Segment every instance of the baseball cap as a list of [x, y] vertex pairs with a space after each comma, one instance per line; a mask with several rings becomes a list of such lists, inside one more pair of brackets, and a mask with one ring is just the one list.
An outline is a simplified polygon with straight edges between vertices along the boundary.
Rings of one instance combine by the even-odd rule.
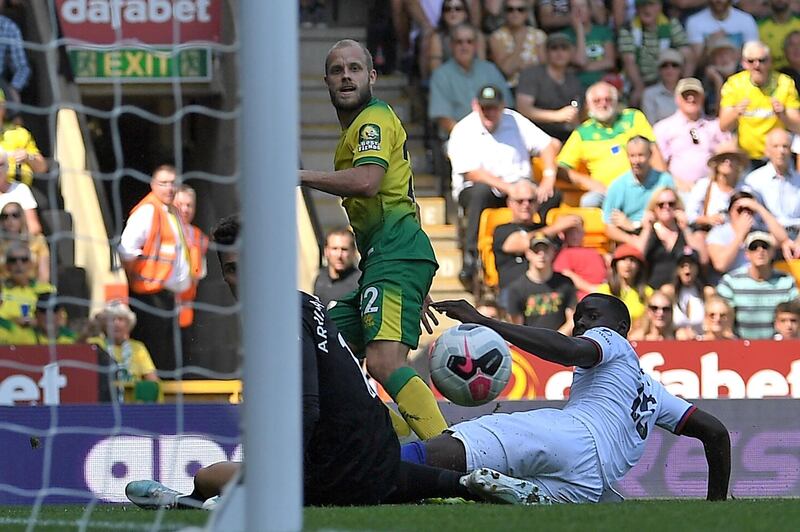
[[478, 91], [477, 98], [479, 105], [503, 105], [503, 95], [500, 89], [493, 85], [485, 85]]
[[704, 89], [701, 82], [696, 78], [691, 77], [689, 78], [683, 78], [679, 80], [676, 86], [675, 90], [675, 94], [681, 95], [686, 92], [693, 91], [700, 93], [698, 94], [704, 95]]
[[625, 258], [630, 257], [636, 258], [638, 260], [642, 263], [646, 262], [644, 256], [640, 250], [632, 245], [628, 244], [622, 244], [615, 249], [612, 259], [615, 261]]
[[574, 45], [572, 41], [565, 33], [560, 32], [556, 32], [549, 35], [546, 40], [546, 47], [554, 46], [560, 44], [565, 44], [570, 46]]
[[770, 233], [762, 231], [754, 231], [749, 233], [745, 240], [745, 247], [748, 248], [752, 243], [757, 242], [763, 242], [769, 244], [771, 248], [775, 246], [775, 240]]
[[713, 167], [720, 163], [724, 158], [734, 158], [738, 160], [740, 167], [745, 168], [749, 165], [750, 162], [748, 157], [740, 151], [737, 141], [725, 141], [716, 146], [714, 155], [707, 161], [708, 167]]
[[659, 55], [658, 62], [658, 67], [665, 63], [675, 63], [680, 65], [684, 65], [684, 58], [682, 54], [678, 51], [674, 49], [669, 48], [661, 50]]
[[708, 38], [705, 46], [705, 50], [706, 54], [711, 55], [716, 51], [722, 49], [728, 48], [739, 52], [739, 49], [727, 36], [723, 35], [715, 35]]
[[546, 236], [543, 232], [537, 231], [534, 235], [530, 242], [530, 249], [532, 249], [538, 244], [546, 244], [551, 247], [555, 247], [553, 241]]
[[681, 254], [677, 261], [678, 265], [684, 262], [692, 262], [699, 265], [700, 261], [699, 254], [689, 245], [684, 246]]
[[[36, 305], [37, 309], [42, 310], [46, 310], [52, 305], [53, 310], [59, 310], [64, 308], [64, 304], [57, 298], [55, 293], [46, 292], [38, 295]], [[54, 299], [54, 304], [49, 302]]]

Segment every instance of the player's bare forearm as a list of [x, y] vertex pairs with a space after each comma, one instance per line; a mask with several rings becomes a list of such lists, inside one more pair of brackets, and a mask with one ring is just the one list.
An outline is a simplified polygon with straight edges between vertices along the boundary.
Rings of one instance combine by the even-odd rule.
[[708, 467], [708, 484], [707, 499], [711, 501], [726, 500], [728, 491], [731, 466], [731, 447], [729, 434], [723, 423], [712, 415], [702, 410], [696, 409], [687, 420], [683, 430], [682, 435], [699, 439], [703, 444]]
[[517, 347], [548, 361], [567, 366], [580, 366], [587, 367], [596, 363], [599, 357], [599, 351], [596, 345], [588, 340], [566, 336], [554, 330], [507, 323], [495, 320], [482, 315], [463, 299], [456, 301], [443, 301], [432, 304], [433, 308], [449, 317], [465, 323], [474, 323], [488, 327], [498, 333], [507, 341]]
[[380, 189], [381, 181], [385, 172], [384, 168], [377, 164], [366, 164], [352, 168], [338, 171], [326, 171], [300, 170], [300, 184], [325, 192], [343, 197], [374, 197]]

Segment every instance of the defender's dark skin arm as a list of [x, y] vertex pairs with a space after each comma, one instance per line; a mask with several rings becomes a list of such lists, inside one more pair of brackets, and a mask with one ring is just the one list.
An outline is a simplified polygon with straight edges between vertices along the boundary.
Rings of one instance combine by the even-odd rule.
[[465, 323], [474, 323], [485, 326], [497, 332], [508, 342], [545, 360], [567, 366], [590, 367], [600, 360], [600, 348], [590, 340], [582, 338], [569, 337], [550, 329], [511, 324], [491, 319], [481, 314], [467, 302], [463, 300], [437, 302], [432, 304], [433, 308], [449, 317]]
[[703, 443], [708, 469], [708, 481], [707, 500], [712, 501], [726, 500], [728, 491], [731, 467], [731, 446], [729, 433], [723, 423], [711, 414], [700, 409], [696, 409], [687, 420], [680, 435], [698, 439]]

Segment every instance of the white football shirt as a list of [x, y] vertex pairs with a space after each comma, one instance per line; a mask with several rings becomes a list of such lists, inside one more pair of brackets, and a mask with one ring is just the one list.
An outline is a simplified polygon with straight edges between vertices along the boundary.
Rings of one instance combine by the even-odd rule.
[[641, 458], [647, 438], [656, 425], [677, 434], [694, 408], [690, 403], [671, 394], [660, 384], [642, 372], [637, 355], [628, 341], [616, 332], [607, 328], [599, 327], [588, 330], [581, 337], [597, 343], [601, 353], [601, 361], [589, 368], [575, 367], [569, 400], [563, 410], [583, 422], [592, 434], [594, 438], [601, 467], [606, 483], [611, 484], [622, 478]]

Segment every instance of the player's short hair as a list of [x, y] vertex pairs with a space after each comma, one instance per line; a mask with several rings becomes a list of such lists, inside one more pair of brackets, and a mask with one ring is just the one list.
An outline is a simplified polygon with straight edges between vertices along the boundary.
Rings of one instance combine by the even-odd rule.
[[623, 330], [617, 331], [623, 336], [627, 336], [631, 325], [631, 319], [629, 310], [623, 301], [617, 297], [612, 295], [598, 293], [594, 292], [587, 295], [584, 299], [589, 298], [595, 298], [604, 300], [608, 305], [613, 314], [613, 319], [619, 323], [624, 323]]
[[347, 228], [343, 227], [332, 230], [328, 232], [325, 238], [325, 245], [327, 246], [331, 237], [334, 236], [338, 236], [349, 237], [352, 244], [355, 244], [355, 237], [352, 231]]
[[240, 230], [240, 218], [238, 214], [233, 214], [221, 219], [213, 229], [211, 233], [212, 239], [218, 245], [217, 250], [218, 257], [221, 262], [221, 253], [229, 251], [228, 249], [222, 249], [218, 246], [227, 247], [233, 247], [238, 241]]
[[370, 71], [374, 69], [373, 59], [370, 51], [362, 44], [358, 41], [351, 39], [344, 39], [337, 42], [331, 47], [326, 55], [325, 64], [325, 75], [327, 75], [331, 53], [336, 50], [354, 46], [360, 48], [366, 57], [367, 70]]

